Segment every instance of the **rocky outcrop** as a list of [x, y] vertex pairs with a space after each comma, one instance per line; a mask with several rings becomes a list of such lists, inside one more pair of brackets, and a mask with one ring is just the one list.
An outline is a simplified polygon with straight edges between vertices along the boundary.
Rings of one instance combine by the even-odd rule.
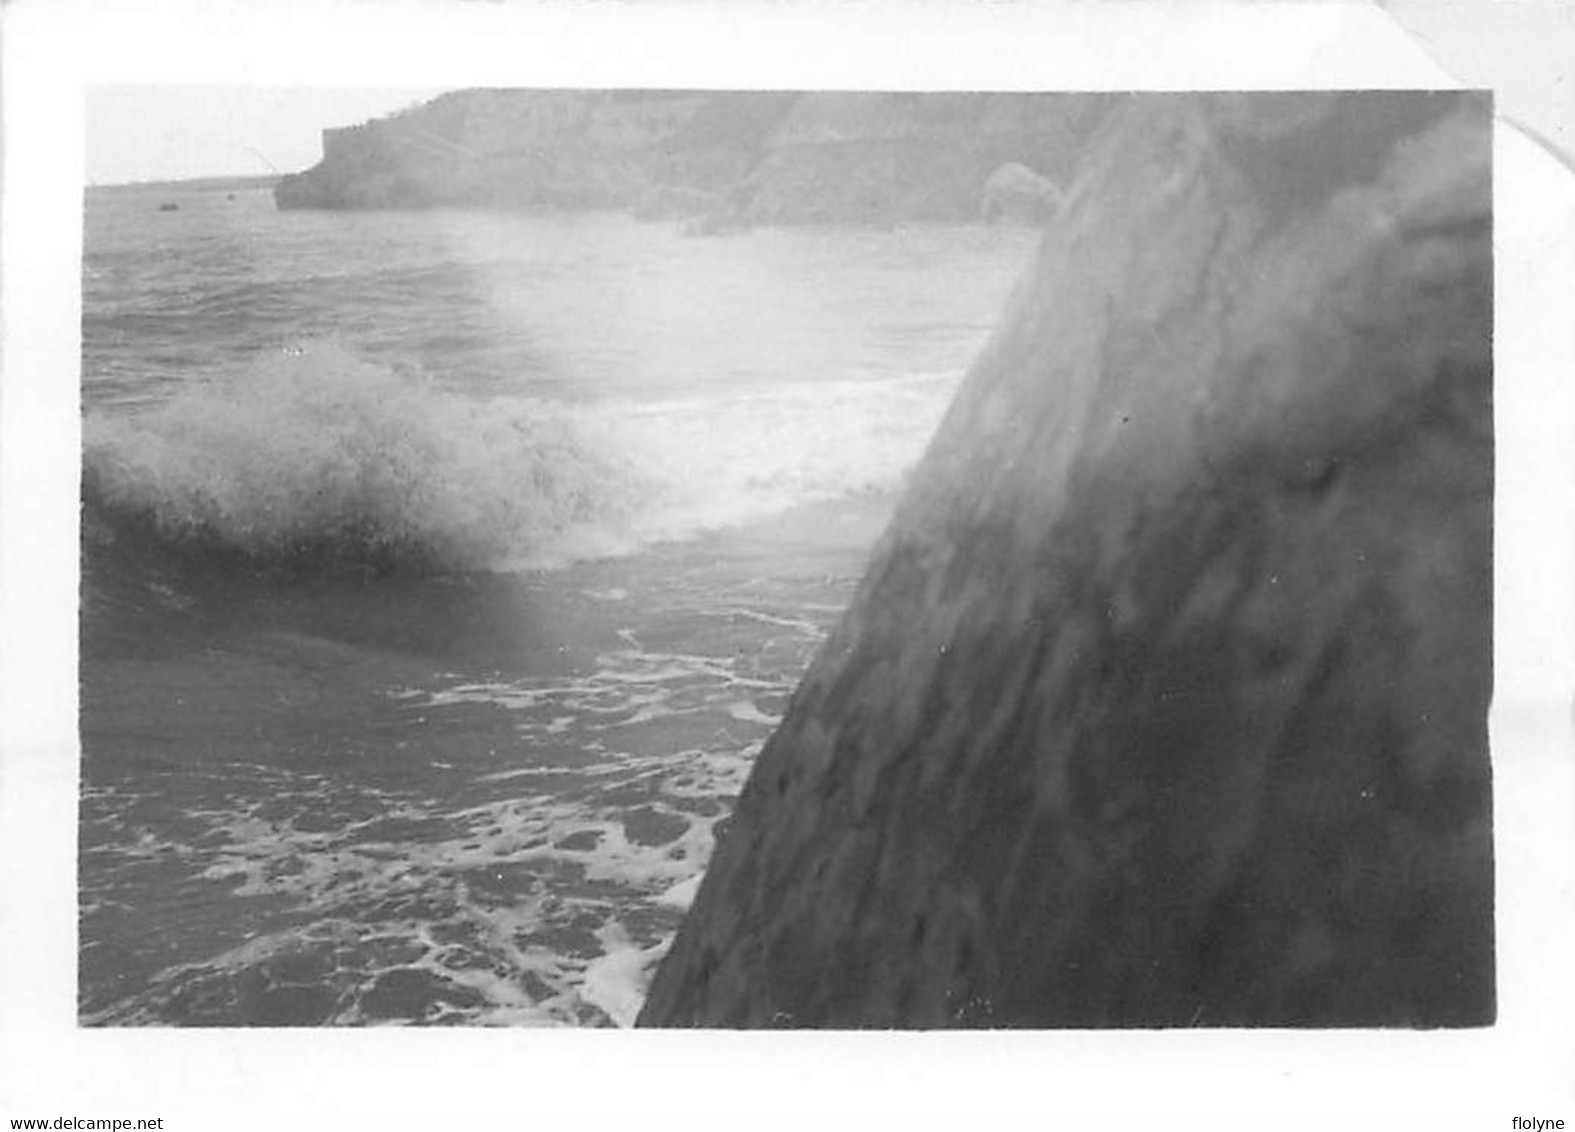
[[912, 481], [845, 618], [816, 660], [755, 767], [640, 1019], [647, 1026], [806, 1026], [1467, 1025], [1494, 1018], [1491, 808], [1486, 724], [1491, 662], [1491, 241], [1488, 113], [1473, 95], [1132, 96], [1102, 132], [1004, 325], [973, 369]]
[[1008, 163], [995, 171], [985, 182], [980, 203], [980, 215], [988, 222], [1042, 224], [1053, 217], [1060, 203], [1061, 194], [1052, 182], [1018, 163]]
[[[701, 95], [667, 91], [631, 95], [620, 92], [475, 90], [451, 93], [394, 115], [357, 126], [323, 131], [324, 160], [310, 170], [283, 179], [275, 193], [280, 208], [373, 208], [472, 205], [537, 209], [618, 207], [632, 203], [669, 166], [683, 166], [682, 136], [694, 127], [706, 99]], [[727, 149], [724, 138], [714, 148]]]
[[[1013, 160], [1064, 172], [1110, 102], [1109, 96], [1045, 94], [934, 94], [633, 91], [475, 91], [455, 92], [387, 118], [324, 133], [324, 158], [316, 167], [281, 180], [275, 195], [280, 208], [375, 208], [468, 205], [529, 209], [630, 208], [649, 219], [702, 215], [701, 230], [725, 230], [757, 223], [887, 224], [902, 221], [966, 222], [976, 218], [981, 188], [993, 169]], [[702, 214], [694, 207], [702, 198], [713, 202]]]
[[713, 192], [744, 177], [758, 162], [762, 140], [789, 107], [792, 96], [772, 92], [718, 93], [667, 91], [470, 90], [451, 93], [391, 116], [348, 128], [324, 130], [324, 159], [312, 169], [283, 179], [275, 193], [280, 208], [374, 208], [464, 205], [530, 209], [577, 209], [633, 206], [654, 188]]
[[745, 213], [751, 222], [775, 224], [834, 223], [890, 224], [901, 222], [961, 223], [977, 220], [981, 190], [993, 171], [1010, 162], [1024, 163], [1038, 169], [1069, 174], [1085, 141], [1109, 110], [1110, 95], [859, 92], [802, 95], [765, 148], [765, 157], [752, 175]]

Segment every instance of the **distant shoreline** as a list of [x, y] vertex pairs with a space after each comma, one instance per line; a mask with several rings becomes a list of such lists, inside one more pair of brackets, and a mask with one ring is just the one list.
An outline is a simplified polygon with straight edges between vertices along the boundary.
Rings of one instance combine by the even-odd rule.
[[679, 220], [696, 235], [723, 234], [759, 226], [998, 222], [1041, 225], [1052, 217], [1086, 139], [1099, 127], [1119, 95], [1030, 92], [961, 92], [470, 89], [453, 91], [400, 112], [357, 125], [323, 130], [323, 157], [315, 166], [281, 179], [274, 191], [280, 209], [405, 209], [431, 207], [479, 207], [526, 212], [621, 210], [645, 220]]
[[215, 191], [257, 189], [272, 189], [282, 177], [279, 173], [265, 175], [219, 176], [169, 180], [128, 182], [103, 185], [86, 185], [86, 191], [91, 192], [180, 191]]

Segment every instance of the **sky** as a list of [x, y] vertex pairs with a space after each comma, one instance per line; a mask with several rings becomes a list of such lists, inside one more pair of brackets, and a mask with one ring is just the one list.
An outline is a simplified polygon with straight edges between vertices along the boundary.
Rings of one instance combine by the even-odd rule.
[[344, 88], [169, 86], [100, 86], [89, 88], [86, 99], [86, 175], [92, 185], [224, 175], [248, 175], [297, 172], [316, 163], [321, 156], [322, 128], [354, 124], [433, 97], [445, 88]]

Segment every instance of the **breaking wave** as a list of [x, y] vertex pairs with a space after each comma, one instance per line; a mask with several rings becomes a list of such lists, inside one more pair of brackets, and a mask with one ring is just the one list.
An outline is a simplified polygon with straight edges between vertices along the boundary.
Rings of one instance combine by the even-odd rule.
[[765, 516], [796, 505], [857, 493], [891, 491], [922, 451], [956, 386], [953, 376], [832, 382], [654, 401], [624, 400], [581, 403], [529, 398], [476, 400], [326, 346], [275, 357], [235, 378], [213, 380], [135, 415], [90, 414], [84, 435], [84, 495], [90, 527], [137, 524], [167, 544], [310, 568], [331, 562], [428, 571], [547, 567], [624, 552]]

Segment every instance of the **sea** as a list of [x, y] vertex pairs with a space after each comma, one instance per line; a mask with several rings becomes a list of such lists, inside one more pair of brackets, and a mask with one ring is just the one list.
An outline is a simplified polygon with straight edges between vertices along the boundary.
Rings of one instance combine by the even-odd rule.
[[1036, 237], [1014, 228], [764, 229], [707, 237], [609, 212], [543, 215], [457, 210], [363, 212], [277, 211], [267, 190], [89, 189], [84, 250], [79, 1021], [85, 1025], [628, 1025], [691, 900], [753, 760], [851, 596], [902, 485], [1026, 267]]

